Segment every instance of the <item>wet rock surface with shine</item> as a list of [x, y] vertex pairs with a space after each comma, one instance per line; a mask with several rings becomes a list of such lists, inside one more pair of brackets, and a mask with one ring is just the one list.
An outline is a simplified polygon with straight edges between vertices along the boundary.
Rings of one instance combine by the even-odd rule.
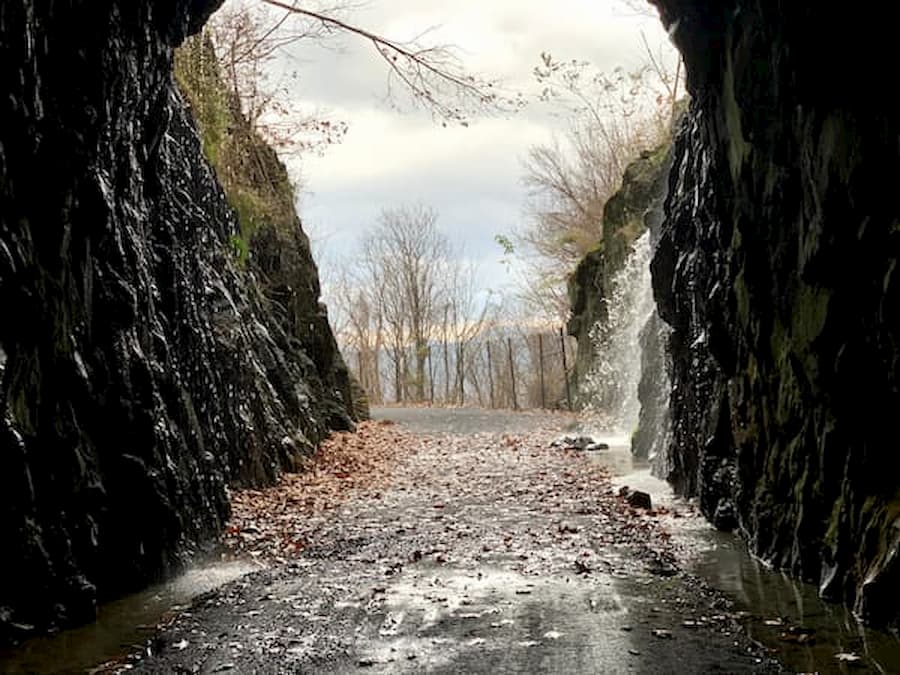
[[[180, 567], [194, 552], [215, 540], [230, 512], [225, 484], [247, 485], [271, 482], [300, 459], [330, 427], [350, 425], [341, 392], [349, 389], [338, 356], [309, 346], [335, 344], [313, 296], [295, 304], [315, 309], [298, 327], [317, 326], [318, 336], [297, 335], [275, 316], [252, 271], [237, 268], [230, 239], [238, 232], [236, 219], [201, 151], [199, 137], [171, 78], [173, 49], [201, 25], [218, 4], [214, 1], [37, 3], [30, 0], [9, 0], [0, 9], [0, 263], [0, 531], [5, 569], [0, 584], [0, 643], [51, 627], [93, 620], [98, 601], [141, 587]], [[316, 280], [297, 278], [298, 292], [318, 292]]]
[[667, 476], [683, 495], [697, 496], [704, 513], [721, 528], [738, 528], [755, 554], [819, 586], [826, 596], [850, 602], [871, 621], [895, 623], [900, 615], [900, 504], [896, 463], [896, 413], [900, 406], [900, 278], [897, 271], [900, 241], [896, 187], [900, 182], [900, 113], [895, 100], [866, 85], [861, 73], [894, 57], [889, 22], [876, 22], [844, 5], [778, 4], [733, 0], [715, 5], [689, 0], [654, 0], [685, 58], [693, 104], [677, 139], [662, 237], [653, 262], [654, 289], [661, 317], [674, 329], [668, 343], [673, 366], [672, 431]]

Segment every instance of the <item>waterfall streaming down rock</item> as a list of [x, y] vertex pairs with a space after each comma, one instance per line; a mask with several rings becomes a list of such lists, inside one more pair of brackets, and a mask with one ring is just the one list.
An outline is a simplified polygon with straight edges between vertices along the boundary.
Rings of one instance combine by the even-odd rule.
[[652, 473], [659, 478], [664, 478], [669, 474], [671, 463], [669, 449], [672, 433], [672, 429], [669, 402], [671, 391], [671, 367], [665, 350], [672, 330], [660, 317], [655, 308], [640, 333], [641, 363], [641, 373], [638, 388], [638, 397], [640, 404], [640, 412], [638, 426], [631, 439], [632, 453], [636, 459], [650, 462]]
[[637, 427], [640, 408], [638, 388], [641, 377], [641, 353], [640, 334], [655, 310], [649, 264], [653, 250], [649, 230], [637, 239], [623, 266], [615, 275], [612, 282], [612, 293], [606, 300], [607, 321], [596, 323], [589, 333], [594, 351], [593, 365], [583, 380], [581, 394], [586, 409], [597, 417], [596, 423], [607, 431], [631, 434]]

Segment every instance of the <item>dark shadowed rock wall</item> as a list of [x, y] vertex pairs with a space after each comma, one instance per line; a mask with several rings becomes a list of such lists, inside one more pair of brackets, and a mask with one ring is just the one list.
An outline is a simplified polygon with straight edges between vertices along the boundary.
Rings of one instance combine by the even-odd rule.
[[[3, 0], [0, 9], [0, 295], [0, 531], [5, 572], [0, 580], [0, 638], [93, 617], [97, 600], [132, 589], [178, 567], [197, 548], [214, 539], [228, 514], [227, 483], [258, 485], [273, 480], [313, 446], [331, 427], [348, 427], [349, 384], [317, 297], [318, 285], [307, 248], [281, 257], [270, 247], [268, 264], [242, 265], [233, 243], [240, 234], [237, 218], [201, 151], [201, 141], [171, 78], [173, 49], [202, 24], [216, 0], [155, 2]], [[297, 222], [293, 222], [298, 243], [306, 242]]]
[[869, 76], [896, 59], [890, 22], [836, 3], [656, 0], [686, 61], [693, 104], [677, 141], [663, 236], [652, 267], [660, 314], [673, 328], [670, 346], [674, 369], [671, 406], [674, 428], [669, 478], [683, 494], [698, 496], [704, 513], [721, 527], [738, 527], [757, 554], [818, 584], [826, 596], [855, 602], [858, 610], [873, 620], [896, 620], [900, 606], [900, 487], [897, 464], [900, 303], [900, 200], [900, 116], [893, 87], [873, 85]]

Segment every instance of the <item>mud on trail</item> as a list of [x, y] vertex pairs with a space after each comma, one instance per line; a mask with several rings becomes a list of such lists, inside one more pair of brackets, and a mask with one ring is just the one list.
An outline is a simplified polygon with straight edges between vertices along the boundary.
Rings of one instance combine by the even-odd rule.
[[234, 494], [234, 516], [225, 540], [237, 554], [267, 561], [271, 566], [203, 596], [164, 629], [126, 666], [139, 672], [470, 673], [767, 672], [778, 669], [744, 635], [724, 599], [678, 568], [678, 552], [667, 536], [665, 521], [678, 514], [632, 509], [612, 486], [603, 468], [580, 453], [549, 447], [573, 419], [562, 414], [498, 413], [494, 416], [459, 411], [394, 412], [406, 424], [371, 422], [330, 439], [305, 473], [287, 477], [277, 488]]

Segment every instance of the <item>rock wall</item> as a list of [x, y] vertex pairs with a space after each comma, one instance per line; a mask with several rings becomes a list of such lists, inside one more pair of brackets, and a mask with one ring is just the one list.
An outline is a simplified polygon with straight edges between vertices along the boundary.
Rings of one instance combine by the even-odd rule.
[[[133, 589], [171, 571], [216, 536], [228, 514], [227, 483], [258, 484], [274, 481], [331, 428], [350, 426], [347, 377], [318, 301], [318, 284], [311, 261], [270, 260], [268, 283], [259, 281], [260, 265], [242, 265], [233, 246], [241, 228], [201, 150], [201, 140], [171, 77], [173, 49], [200, 26], [217, 4], [216, 0], [175, 0], [166, 3], [70, 0], [48, 4], [25, 0], [4, 0], [0, 9], [0, 204], [0, 532], [5, 564], [0, 586], [0, 642], [25, 633], [92, 618], [99, 600]], [[288, 279], [290, 301], [274, 312], [273, 294]], [[295, 221], [297, 241], [305, 239]]]
[[584, 256], [568, 279], [568, 292], [570, 312], [566, 328], [567, 333], [576, 339], [576, 354], [573, 372], [574, 387], [577, 405], [583, 405], [583, 398], [580, 392], [586, 376], [590, 373], [594, 358], [594, 348], [590, 331], [597, 322], [605, 323], [608, 318], [605, 295], [609, 273], [601, 241], [595, 249]]
[[316, 375], [328, 393], [315, 399], [321, 416], [331, 428], [345, 428], [348, 405], [354, 419], [368, 419], [368, 404], [358, 388], [351, 385], [352, 376], [344, 362], [329, 324], [326, 309], [320, 300], [320, 284], [310, 245], [296, 212], [296, 194], [286, 168], [275, 152], [245, 119], [236, 95], [223, 83], [212, 43], [204, 32], [188, 38], [176, 52], [174, 73], [178, 89], [184, 96], [201, 138], [203, 153], [212, 166], [228, 203], [237, 215], [238, 231], [228, 237], [237, 267], [250, 273], [247, 287], [261, 290], [268, 312], [291, 343], [284, 348], [310, 358]]
[[669, 478], [684, 495], [697, 495], [704, 513], [721, 527], [738, 527], [757, 554], [817, 584], [826, 596], [856, 603], [856, 610], [875, 621], [896, 620], [900, 611], [900, 487], [895, 466], [896, 411], [900, 408], [898, 346], [900, 222], [896, 188], [900, 181], [900, 115], [895, 98], [867, 78], [892, 59], [889, 23], [841, 5], [733, 0], [715, 5], [692, 0], [655, 0], [686, 62], [693, 105], [677, 140], [663, 237], [653, 263], [654, 286], [660, 314], [673, 328], [670, 344], [674, 370], [671, 405], [674, 427]]

